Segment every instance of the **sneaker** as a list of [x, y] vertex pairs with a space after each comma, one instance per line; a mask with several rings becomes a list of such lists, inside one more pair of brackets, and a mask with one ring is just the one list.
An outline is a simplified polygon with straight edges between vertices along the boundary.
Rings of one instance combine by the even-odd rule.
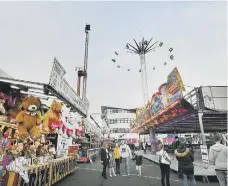
[[116, 174], [113, 175], [116, 176]]
[[112, 175], [109, 176], [112, 177]]

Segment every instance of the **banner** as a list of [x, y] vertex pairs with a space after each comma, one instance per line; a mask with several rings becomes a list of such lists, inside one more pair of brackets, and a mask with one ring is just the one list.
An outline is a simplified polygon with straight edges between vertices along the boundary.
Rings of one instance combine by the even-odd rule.
[[89, 102], [86, 98], [85, 100], [87, 100], [83, 102], [83, 100], [77, 95], [73, 89], [64, 78], [63, 76], [67, 73], [66, 72], [62, 65], [60, 64], [56, 58], [54, 58], [53, 66], [52, 69], [49, 81], [49, 85], [57, 92], [71, 103], [82, 113], [86, 116], [87, 116], [89, 107]]
[[[170, 74], [169, 74], [167, 78], [167, 82], [162, 84], [158, 89], [158, 92], [154, 93], [152, 96], [151, 101], [148, 101], [148, 104], [143, 108], [137, 109], [136, 114], [136, 119], [135, 121], [136, 125], [140, 125], [147, 121], [150, 118], [158, 113], [162, 110], [166, 108], [170, 105], [183, 98], [183, 93], [181, 92], [185, 91], [185, 89], [180, 75], [177, 68], [175, 67]], [[167, 120], [168, 116], [163, 120]]]
[[158, 92], [157, 92], [152, 95], [151, 104], [151, 110], [152, 114], [156, 114], [157, 113], [169, 105], [170, 105], [178, 100], [180, 100], [184, 97], [183, 96], [182, 92], [186, 90], [185, 89], [180, 75], [177, 68], [175, 67], [171, 73], [169, 74], [167, 78], [167, 82], [162, 84], [158, 89]]
[[60, 135], [58, 135], [57, 146], [57, 154], [61, 156], [63, 156], [67, 155], [68, 151], [68, 146], [71, 145], [72, 145], [72, 138], [65, 138], [64, 136]]

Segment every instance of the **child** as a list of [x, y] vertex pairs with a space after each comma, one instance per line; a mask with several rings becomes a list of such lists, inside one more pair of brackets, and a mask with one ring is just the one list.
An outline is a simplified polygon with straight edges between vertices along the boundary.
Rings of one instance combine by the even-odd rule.
[[168, 154], [167, 153], [163, 148], [163, 144], [161, 142], [158, 146], [158, 150], [157, 154], [159, 161], [159, 163], [161, 171], [161, 180], [162, 186], [165, 186], [165, 177], [166, 179], [166, 186], [170, 186], [170, 183], [169, 179], [170, 171], [171, 160]]
[[140, 155], [138, 148], [135, 153], [135, 158], [134, 156], [133, 160], [136, 160], [136, 169], [138, 172], [138, 176], [141, 176], [141, 172], [142, 160], [142, 155]]
[[113, 173], [113, 176], [116, 176], [114, 168], [114, 163], [115, 161], [113, 153], [110, 151], [109, 153], [110, 159], [108, 165], [109, 170], [110, 174], [110, 176], [111, 178]]

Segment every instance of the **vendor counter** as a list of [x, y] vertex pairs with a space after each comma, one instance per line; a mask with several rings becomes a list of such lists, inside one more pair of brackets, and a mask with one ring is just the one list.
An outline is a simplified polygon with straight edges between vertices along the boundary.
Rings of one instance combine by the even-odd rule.
[[28, 167], [29, 171], [28, 169], [29, 182], [28, 184], [24, 182], [24, 180], [20, 177], [18, 173], [10, 172], [5, 171], [3, 178], [2, 186], [50, 186], [52, 185], [66, 176], [72, 172], [76, 170], [76, 166], [77, 162], [76, 161], [76, 157], [65, 157], [67, 158], [62, 158], [56, 159], [48, 163], [44, 164], [36, 165], [32, 165]]

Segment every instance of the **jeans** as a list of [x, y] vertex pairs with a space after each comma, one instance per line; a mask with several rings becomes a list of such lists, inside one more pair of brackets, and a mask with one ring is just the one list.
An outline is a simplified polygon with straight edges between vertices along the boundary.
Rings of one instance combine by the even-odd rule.
[[103, 167], [102, 176], [105, 177], [106, 177], [106, 175], [107, 163], [105, 162], [103, 163]]
[[123, 162], [125, 170], [126, 175], [129, 175], [130, 174], [129, 161], [130, 161], [129, 158], [123, 158]]
[[136, 164], [136, 170], [138, 171], [138, 175], [142, 176], [141, 175], [141, 165], [137, 166]]
[[227, 186], [227, 171], [216, 171], [216, 175], [218, 179], [220, 186]]
[[170, 165], [162, 164], [161, 162], [160, 166], [161, 172], [161, 180], [162, 186], [165, 186], [165, 178], [166, 180], [166, 186], [170, 186], [169, 176], [170, 174]]
[[120, 174], [120, 159], [115, 159], [116, 165], [116, 174]]
[[189, 185], [194, 186], [196, 186], [196, 183], [195, 178], [193, 174], [191, 175], [189, 175], [183, 174], [184, 182], [184, 186], [189, 186], [188, 182], [189, 184], [189, 180], [191, 184]]

